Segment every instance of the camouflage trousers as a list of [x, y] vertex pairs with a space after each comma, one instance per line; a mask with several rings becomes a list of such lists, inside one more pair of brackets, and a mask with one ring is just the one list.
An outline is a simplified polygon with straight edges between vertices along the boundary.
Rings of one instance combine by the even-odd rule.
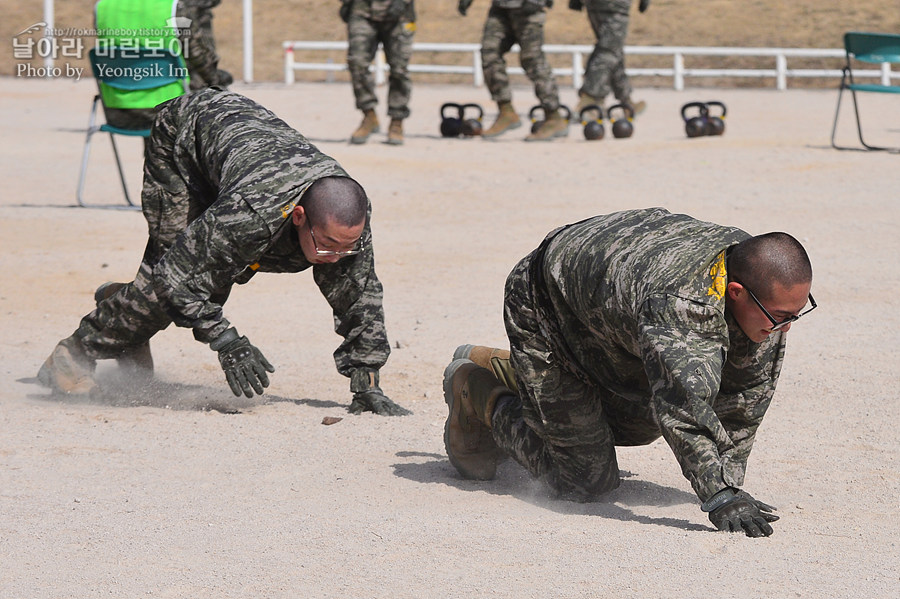
[[408, 106], [411, 94], [411, 80], [408, 70], [415, 28], [415, 23], [402, 18], [398, 20], [384, 21], [374, 21], [357, 14], [351, 14], [348, 24], [348, 65], [357, 108], [362, 111], [373, 109], [377, 104], [374, 74], [368, 70], [375, 56], [379, 43], [383, 46], [386, 61], [389, 67], [388, 116], [393, 119], [405, 119], [411, 114]]
[[584, 75], [584, 82], [579, 93], [602, 100], [612, 91], [619, 102], [631, 99], [632, 87], [625, 71], [624, 54], [624, 45], [628, 30], [629, 13], [612, 12], [588, 2], [586, 7], [589, 20], [596, 36], [596, 44], [589, 58]]
[[[177, 124], [169, 112], [162, 108], [145, 147], [144, 176], [142, 194], [142, 210], [148, 225], [149, 237], [142, 260], [134, 279], [108, 298], [99, 302], [95, 310], [83, 317], [75, 334], [81, 341], [87, 354], [94, 359], [114, 358], [123, 352], [146, 343], [151, 337], [171, 324], [173, 319], [157, 296], [155, 286], [159, 284], [154, 275], [154, 267], [175, 241], [178, 235], [216, 199], [213, 193], [203, 193], [200, 181], [186, 181], [180, 173], [174, 153]], [[230, 293], [231, 285], [217, 291], [211, 299], [222, 306]]]
[[545, 483], [562, 498], [578, 501], [590, 501], [618, 486], [620, 481], [615, 446], [645, 444], [660, 436], [658, 432], [650, 434], [642, 430], [628, 431], [613, 414], [607, 412], [609, 394], [599, 386], [588, 384], [567, 366], [548, 340], [534, 298], [531, 271], [535, 252], [517, 264], [506, 281], [504, 317], [519, 394], [519, 398], [499, 401], [492, 420], [493, 436], [498, 445], [537, 478]]
[[520, 63], [534, 85], [535, 93], [545, 113], [558, 110], [560, 104], [558, 89], [550, 67], [542, 48], [544, 40], [544, 25], [546, 21], [546, 13], [543, 9], [537, 10], [528, 7], [517, 9], [503, 9], [491, 6], [483, 29], [481, 55], [485, 81], [493, 100], [498, 103], [512, 102], [512, 94], [504, 56], [517, 42], [520, 47]]

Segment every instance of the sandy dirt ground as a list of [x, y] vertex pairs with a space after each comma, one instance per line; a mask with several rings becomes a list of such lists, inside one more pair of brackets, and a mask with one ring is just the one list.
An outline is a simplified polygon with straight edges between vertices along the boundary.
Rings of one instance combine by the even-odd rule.
[[[896, 426], [900, 414], [897, 292], [900, 288], [898, 154], [836, 151], [828, 143], [836, 91], [639, 90], [649, 104], [631, 139], [586, 142], [575, 125], [566, 139], [546, 144], [524, 144], [525, 127], [496, 141], [440, 139], [438, 109], [444, 101], [488, 101], [485, 90], [465, 86], [417, 85], [404, 146], [346, 143], [358, 120], [347, 84], [235, 86], [301, 130], [364, 184], [374, 203], [373, 231], [393, 355], [382, 372], [383, 389], [415, 414], [404, 418], [348, 415], [348, 382], [336, 373], [330, 356], [337, 343], [329, 311], [308, 274], [258, 277], [234, 292], [225, 313], [278, 367], [265, 397], [234, 399], [211, 351], [174, 326], [153, 339], [158, 379], [138, 389], [103, 363], [98, 371], [106, 397], [92, 401], [53, 397], [32, 379], [46, 356], [92, 306], [92, 289], [106, 280], [131, 280], [142, 252], [147, 228], [139, 211], [74, 209], [75, 187], [93, 81], [0, 79], [0, 263], [4, 275], [0, 287], [0, 598], [127, 597], [535, 597], [820, 597], [881, 598], [900, 595], [900, 447]], [[555, 501], [517, 465], [507, 461], [492, 482], [463, 481], [447, 461], [441, 437], [446, 412], [440, 373], [461, 342], [506, 346], [501, 316], [502, 289], [507, 271], [553, 227], [600, 213], [656, 205], [756, 233], [782, 229], [802, 239], [813, 259], [818, 310], [793, 327], [781, 382], [749, 463], [746, 490], [780, 509], [773, 537], [756, 539], [713, 531], [666, 444], [620, 450], [623, 485], [596, 504]], [[723, 138], [685, 139], [678, 110], [683, 102], [716, 98], [728, 103], [728, 128]], [[97, 137], [85, 194], [99, 204], [122, 203], [107, 140]], [[896, 98], [863, 97], [864, 118], [873, 140], [900, 145]], [[140, 190], [140, 141], [121, 144], [133, 195]], [[520, 114], [535, 102], [529, 88], [514, 90]], [[853, 141], [847, 112], [840, 136]], [[574, 104], [574, 90], [564, 89], [563, 101]], [[324, 427], [325, 416], [344, 418]]]

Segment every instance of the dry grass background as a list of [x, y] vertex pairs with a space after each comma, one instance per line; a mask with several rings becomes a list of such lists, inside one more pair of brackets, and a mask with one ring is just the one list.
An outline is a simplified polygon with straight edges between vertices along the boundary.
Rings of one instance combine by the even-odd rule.
[[[628, 45], [669, 45], [840, 48], [842, 32], [849, 30], [900, 32], [900, 0], [869, 0], [865, 3], [842, 0], [702, 0], [653, 0], [649, 10], [642, 15], [634, 9]], [[338, 0], [254, 0], [254, 81], [281, 81], [283, 77], [282, 42], [288, 40], [346, 40], [346, 28], [337, 16]], [[478, 42], [489, 0], [476, 0], [467, 17], [457, 15], [455, 0], [417, 0], [417, 41], [440, 42]], [[225, 0], [215, 10], [214, 28], [223, 66], [239, 78], [242, 74], [242, 0]], [[3, 15], [0, 32], [9, 45], [0, 58], [0, 75], [15, 75], [17, 61], [13, 57], [11, 40], [14, 35], [43, 18], [43, 2], [1, 1]], [[546, 35], [547, 43], [592, 44], [593, 36], [584, 13], [577, 13], [567, 9], [567, 0], [559, 0], [549, 13]], [[57, 0], [55, 10], [56, 28], [91, 28], [93, 0]], [[751, 59], [697, 58], [686, 60], [688, 67], [706, 66], [712, 60], [722, 66], [771, 67], [771, 60], [756, 64]], [[628, 66], [671, 66], [670, 57], [631, 57]], [[670, 85], [669, 81], [646, 79], [635, 80], [637, 85]], [[740, 85], [772, 85], [765, 80], [741, 80]], [[791, 86], [820, 85], [824, 82], [792, 80]], [[308, 81], [324, 79], [324, 73], [303, 74]], [[712, 85], [709, 80], [695, 80], [687, 85]], [[343, 53], [329, 54], [339, 64], [344, 61]], [[414, 75], [417, 81], [434, 80], [434, 76]], [[305, 58], [318, 61], [329, 55], [322, 53]], [[413, 61], [428, 60], [425, 55], [417, 55]], [[801, 62], [792, 62], [791, 66], [803, 66]], [[718, 80], [717, 85], [732, 83]], [[83, 66], [84, 61], [70, 61]], [[442, 82], [453, 82], [445, 76]]]

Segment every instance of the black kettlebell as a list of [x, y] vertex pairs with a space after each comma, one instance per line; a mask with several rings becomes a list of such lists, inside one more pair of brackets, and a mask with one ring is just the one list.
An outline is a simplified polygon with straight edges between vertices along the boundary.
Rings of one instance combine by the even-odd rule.
[[[476, 103], [468, 103], [461, 106], [462, 130], [462, 134], [467, 137], [479, 136], [482, 132], [482, 120], [484, 112], [482, 107]], [[471, 118], [466, 118], [465, 113], [468, 108], [471, 108], [477, 111], [477, 117]]]
[[[532, 122], [531, 133], [536, 133], [541, 126], [544, 122], [546, 115], [543, 115], [543, 107], [540, 105], [535, 105], [530, 109], [529, 114], [529, 118]], [[539, 121], [536, 115], [539, 110], [543, 116]]]
[[[628, 138], [632, 136], [634, 131], [633, 120], [634, 115], [633, 110], [630, 106], [623, 104], [617, 104], [610, 107], [607, 112], [608, 117], [610, 120], [612, 133], [615, 138]], [[613, 111], [621, 111], [622, 116], [618, 118], [613, 117]]]
[[[442, 105], [440, 112], [441, 117], [440, 132], [443, 137], [453, 138], [458, 137], [462, 132], [462, 124], [463, 110], [462, 106], [456, 103], [449, 102]], [[456, 109], [457, 116], [447, 116], [447, 109]]]
[[[702, 102], [689, 102], [682, 106], [681, 110], [681, 114], [685, 124], [685, 130], [688, 138], [693, 138], [706, 135], [709, 110], [707, 104]], [[687, 114], [688, 110], [696, 107], [698, 113], [694, 116], [688, 118]]]
[[[579, 114], [579, 118], [583, 126], [583, 131], [585, 139], [590, 140], [602, 140], [605, 133], [603, 122], [603, 109], [599, 105], [593, 104], [584, 107]], [[598, 116], [587, 121], [585, 116], [588, 111], [595, 111]]]
[[708, 101], [706, 103], [709, 108], [714, 106], [720, 109], [722, 113], [714, 115], [709, 113], [707, 117], [708, 118], [706, 126], [706, 135], [714, 136], [723, 135], [725, 130], [725, 124], [724, 120], [727, 110], [723, 102], [717, 101]]

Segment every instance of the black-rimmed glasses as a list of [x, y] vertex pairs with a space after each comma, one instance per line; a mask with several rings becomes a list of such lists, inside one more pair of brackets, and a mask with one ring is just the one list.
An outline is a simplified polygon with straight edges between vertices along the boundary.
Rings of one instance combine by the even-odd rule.
[[741, 284], [771, 323], [770, 331], [776, 331], [796, 321], [801, 317], [815, 309], [818, 306], [810, 292], [808, 296], [808, 301], [811, 307], [795, 315], [793, 315], [781, 321], [777, 321], [768, 311], [749, 288]]
[[335, 251], [329, 250], [321, 250], [318, 246], [311, 223], [307, 225], [312, 239], [317, 256], [342, 256], [340, 257], [355, 255], [361, 252], [361, 240], [357, 239], [352, 249], [348, 250]]

